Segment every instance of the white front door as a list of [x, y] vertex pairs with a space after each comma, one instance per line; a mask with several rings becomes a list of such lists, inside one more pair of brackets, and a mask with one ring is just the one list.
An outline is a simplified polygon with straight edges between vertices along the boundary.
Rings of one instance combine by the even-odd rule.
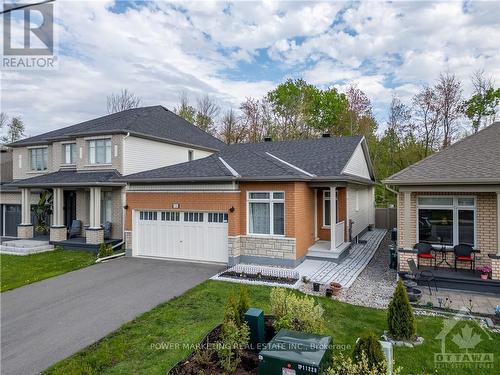
[[186, 212], [164, 211], [134, 211], [133, 246], [133, 255], [138, 256], [180, 259], [208, 262], [228, 263], [228, 235], [227, 214], [218, 212]]

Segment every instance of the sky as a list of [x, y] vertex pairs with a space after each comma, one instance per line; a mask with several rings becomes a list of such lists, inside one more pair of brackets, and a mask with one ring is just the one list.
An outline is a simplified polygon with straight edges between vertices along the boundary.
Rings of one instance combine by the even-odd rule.
[[[142, 98], [142, 105], [163, 105], [172, 110], [178, 101], [184, 91], [194, 104], [197, 98], [207, 94], [215, 98], [223, 110], [234, 109], [247, 97], [259, 98], [288, 78], [301, 78], [321, 88], [334, 87], [341, 91], [354, 83], [372, 99], [375, 116], [383, 129], [392, 95], [397, 95], [407, 103], [422, 85], [433, 84], [441, 72], [454, 72], [462, 82], [465, 97], [471, 94], [470, 74], [481, 68], [500, 85], [500, 2], [474, 1], [312, 2], [241, 1], [231, 2], [191, 1], [80, 1], [58, 0], [55, 4], [55, 33], [57, 44], [58, 69], [50, 71], [2, 71], [1, 76], [1, 110], [11, 116], [21, 116], [26, 124], [27, 135], [34, 135], [106, 114], [106, 96], [126, 88]], [[13, 15], [13, 27], [20, 27], [20, 18]]]

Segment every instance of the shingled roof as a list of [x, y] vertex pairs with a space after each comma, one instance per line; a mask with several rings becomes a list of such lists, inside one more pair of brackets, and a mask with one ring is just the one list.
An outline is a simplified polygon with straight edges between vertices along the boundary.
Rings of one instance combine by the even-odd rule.
[[131, 109], [111, 114], [39, 135], [11, 143], [10, 147], [17, 147], [33, 145], [84, 136], [102, 134], [111, 134], [128, 133], [132, 135], [154, 139], [216, 151], [224, 147], [224, 143], [195, 126], [162, 106], [158, 105]]
[[108, 170], [92, 171], [60, 170], [56, 172], [41, 175], [13, 182], [7, 185], [17, 187], [40, 187], [63, 186], [72, 186], [76, 185], [81, 186], [105, 186], [120, 185], [120, 182], [114, 180], [120, 178], [121, 176], [119, 172], [113, 169]]
[[500, 122], [496, 122], [490, 126], [456, 143], [451, 146], [416, 163], [384, 180], [384, 183], [391, 185], [421, 185], [444, 184], [495, 184], [500, 183]]
[[359, 144], [366, 141], [360, 136], [352, 137], [337, 137], [290, 141], [238, 144], [227, 146], [219, 152], [205, 158], [125, 176], [119, 180], [134, 183], [132, 182], [184, 181], [209, 180], [284, 180], [354, 180], [367, 183], [373, 181], [353, 176], [342, 174], [343, 170]]

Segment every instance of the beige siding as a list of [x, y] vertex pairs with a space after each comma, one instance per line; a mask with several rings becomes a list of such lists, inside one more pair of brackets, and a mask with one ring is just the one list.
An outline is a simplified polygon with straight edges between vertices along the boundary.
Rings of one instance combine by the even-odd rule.
[[194, 159], [199, 159], [211, 155], [212, 152], [200, 150], [182, 146], [130, 136], [125, 138], [124, 143], [123, 163], [124, 167], [123, 174], [126, 175], [152, 169], [180, 163], [188, 161], [188, 150], [193, 150], [193, 155]]
[[[20, 192], [18, 193], [0, 193], [0, 203], [3, 204], [21, 204], [21, 194]], [[33, 193], [31, 195], [31, 204], [36, 204], [40, 195]]]
[[371, 224], [374, 224], [375, 219], [374, 216], [375, 211], [374, 206], [374, 198], [373, 189], [371, 186], [349, 185], [347, 188], [347, 207], [348, 215], [347, 213], [348, 220], [353, 220], [354, 222], [352, 228], [352, 237], [356, 236]]
[[[123, 173], [123, 159], [122, 155], [123, 149], [123, 135], [108, 135], [106, 136], [86, 137], [77, 139], [77, 164], [76, 166], [78, 170], [90, 170], [111, 169], [115, 169], [121, 173]], [[111, 164], [89, 164], [88, 143], [89, 140], [98, 139], [104, 139], [107, 138], [111, 138], [112, 149], [111, 150]]]
[[348, 163], [345, 167], [343, 173], [344, 173], [370, 179], [370, 175], [368, 166], [364, 152], [360, 143], [355, 150], [351, 158]]

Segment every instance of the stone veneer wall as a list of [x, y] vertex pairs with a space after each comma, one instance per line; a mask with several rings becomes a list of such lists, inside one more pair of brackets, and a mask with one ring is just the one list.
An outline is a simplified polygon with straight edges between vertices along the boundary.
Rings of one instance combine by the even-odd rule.
[[407, 262], [409, 259], [414, 259], [416, 265], [417, 263], [417, 252], [410, 250], [401, 250], [399, 251], [398, 252], [398, 271], [407, 272], [411, 271], [410, 270], [410, 269]]
[[274, 265], [294, 266], [302, 261], [296, 258], [296, 238], [274, 237], [246, 236], [233, 236], [228, 238], [229, 256], [229, 264], [244, 263], [250, 263]]
[[32, 225], [18, 225], [17, 230], [18, 234], [18, 238], [23, 239], [29, 239], [34, 237], [34, 226]]
[[54, 241], [58, 242], [59, 241], [63, 241], [67, 239], [67, 228], [64, 226], [60, 226], [58, 227], [51, 227], [50, 230], [50, 241]]
[[100, 244], [104, 242], [104, 233], [103, 229], [87, 229], [86, 232], [86, 243], [89, 244]]
[[492, 255], [491, 257], [490, 255], [491, 260], [492, 274], [492, 279], [495, 280], [500, 280], [500, 256], [496, 256]]
[[132, 250], [132, 231], [125, 231], [124, 233], [125, 237], [124, 242], [125, 240], [125, 249], [128, 250]]

